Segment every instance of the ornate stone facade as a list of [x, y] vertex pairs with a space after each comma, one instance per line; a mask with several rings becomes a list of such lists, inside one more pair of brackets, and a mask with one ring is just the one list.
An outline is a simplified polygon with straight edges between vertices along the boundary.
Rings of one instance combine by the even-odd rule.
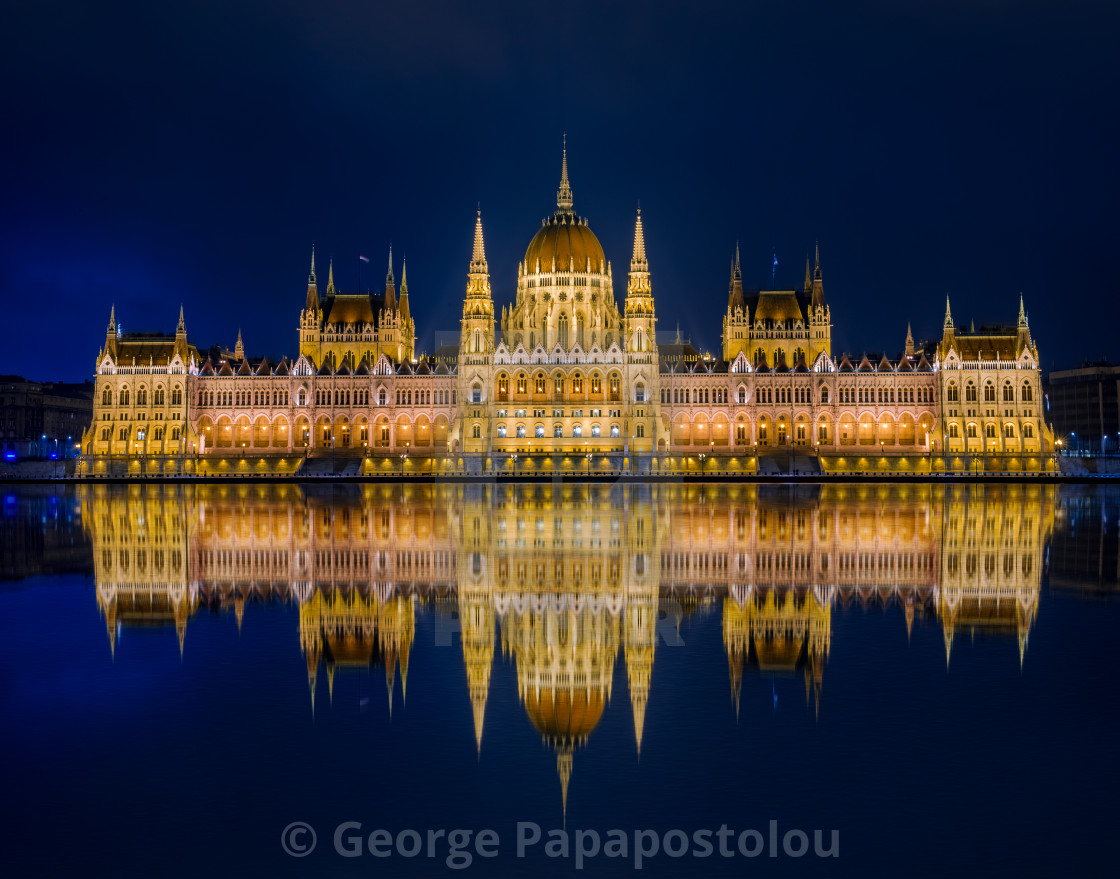
[[541, 223], [518, 266], [515, 301], [498, 309], [493, 299], [480, 211], [476, 218], [458, 348], [419, 358], [404, 268], [398, 300], [391, 256], [384, 292], [347, 294], [336, 288], [331, 267], [324, 296], [319, 293], [313, 256], [299, 327], [299, 356], [274, 362], [246, 357], [240, 339], [232, 356], [203, 357], [187, 343], [182, 316], [175, 337], [119, 334], [112, 316], [105, 347], [98, 359], [94, 424], [83, 440], [83, 473], [129, 471], [373, 473], [394, 471], [454, 472], [602, 470], [641, 472], [1038, 472], [1054, 468], [1053, 437], [1043, 418], [1038, 352], [1021, 299], [1017, 324], [968, 330], [956, 326], [947, 304], [941, 340], [917, 345], [908, 329], [902, 354], [834, 355], [819, 250], [800, 290], [744, 291], [738, 249], [732, 264], [721, 357], [702, 354], [688, 345], [657, 343], [655, 301], [640, 209], [637, 217], [623, 307], [615, 299], [612, 267], [586, 219], [575, 214], [565, 149], [555, 213]]

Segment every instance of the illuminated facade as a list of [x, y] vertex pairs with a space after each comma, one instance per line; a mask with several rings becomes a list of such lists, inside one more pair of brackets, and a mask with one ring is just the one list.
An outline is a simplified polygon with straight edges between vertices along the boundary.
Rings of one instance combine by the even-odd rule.
[[345, 293], [336, 288], [331, 267], [325, 291], [320, 293], [313, 258], [299, 324], [299, 355], [276, 362], [247, 358], [240, 337], [231, 357], [205, 358], [187, 344], [182, 315], [174, 338], [120, 334], [113, 316], [97, 367], [94, 424], [83, 440], [83, 473], [133, 471], [354, 473], [393, 471], [455, 472], [601, 470], [641, 472], [850, 472], [1039, 471], [1053, 468], [1053, 436], [1042, 416], [1039, 356], [1021, 300], [1015, 325], [966, 330], [955, 324], [947, 303], [940, 341], [916, 345], [910, 331], [899, 356], [834, 354], [819, 251], [800, 290], [744, 290], [737, 249], [732, 265], [720, 356], [703, 355], [688, 346], [657, 344], [655, 301], [640, 209], [621, 308], [615, 295], [613, 269], [587, 219], [575, 214], [565, 149], [554, 215], [542, 221], [517, 267], [515, 301], [499, 307], [493, 297], [480, 212], [476, 218], [458, 346], [420, 358], [404, 267], [398, 296], [391, 254], [383, 293]]

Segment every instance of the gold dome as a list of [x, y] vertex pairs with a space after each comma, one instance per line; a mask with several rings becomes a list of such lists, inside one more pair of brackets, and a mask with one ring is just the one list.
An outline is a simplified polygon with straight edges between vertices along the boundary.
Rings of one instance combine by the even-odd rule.
[[538, 695], [531, 690], [525, 701], [526, 710], [534, 726], [547, 738], [580, 741], [588, 737], [600, 720], [604, 707], [604, 694], [593, 690], [590, 694], [581, 689], [576, 692], [544, 690]]
[[585, 271], [589, 259], [592, 272], [605, 271], [606, 260], [601, 244], [584, 220], [573, 215], [559, 212], [555, 216], [547, 220], [531, 241], [526, 251], [524, 263], [526, 272], [537, 272], [537, 260], [539, 259], [541, 272], [551, 272], [554, 257], [557, 271], [568, 271], [573, 262], [576, 271]]

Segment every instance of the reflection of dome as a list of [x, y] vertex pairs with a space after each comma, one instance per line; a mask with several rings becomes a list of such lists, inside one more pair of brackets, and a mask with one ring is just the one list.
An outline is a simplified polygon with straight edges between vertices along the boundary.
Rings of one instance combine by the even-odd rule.
[[580, 689], [574, 692], [543, 690], [538, 694], [531, 690], [525, 700], [526, 710], [533, 724], [545, 737], [556, 740], [580, 741], [588, 737], [600, 720], [604, 707], [604, 695], [599, 692]]
[[568, 271], [572, 263], [576, 271], [584, 272], [590, 259], [590, 272], [605, 272], [605, 255], [600, 243], [585, 221], [569, 213], [558, 212], [555, 216], [549, 218], [532, 239], [525, 254], [525, 272], [536, 273], [538, 258], [541, 272], [551, 272], [554, 258], [557, 271]]

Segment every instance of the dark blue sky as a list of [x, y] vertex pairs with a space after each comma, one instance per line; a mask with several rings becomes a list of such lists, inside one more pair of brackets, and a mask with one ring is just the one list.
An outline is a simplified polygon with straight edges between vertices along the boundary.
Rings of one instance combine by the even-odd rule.
[[339, 284], [354, 289], [359, 252], [373, 260], [362, 280], [382, 286], [388, 246], [408, 257], [411, 302], [425, 350], [436, 330], [457, 330], [476, 203], [481, 202], [495, 297], [512, 301], [518, 260], [542, 218], [553, 211], [562, 131], [567, 131], [576, 211], [588, 217], [616, 271], [616, 296], [623, 296], [636, 202], [641, 201], [660, 325], [717, 348], [731, 252], [740, 241], [747, 284], [765, 283], [776, 250], [780, 286], [801, 283], [806, 250], [819, 238], [835, 350], [900, 350], [910, 320], [917, 338], [939, 334], [947, 292], [959, 322], [1013, 321], [1023, 292], [1046, 367], [1118, 354], [1116, 340], [1117, 169], [1120, 8], [1109, 2], [1034, 3], [1021, 0], [886, 0], [866, 3], [744, 2], [725, 4], [409, 4], [266, 2], [95, 4], [41, 1], [0, 10], [4, 185], [0, 266], [6, 333], [0, 372], [75, 379], [90, 374], [112, 303], [125, 330], [172, 329], [182, 302], [193, 342], [231, 344], [241, 326], [250, 354], [294, 354], [312, 239], [323, 271], [333, 255]]

